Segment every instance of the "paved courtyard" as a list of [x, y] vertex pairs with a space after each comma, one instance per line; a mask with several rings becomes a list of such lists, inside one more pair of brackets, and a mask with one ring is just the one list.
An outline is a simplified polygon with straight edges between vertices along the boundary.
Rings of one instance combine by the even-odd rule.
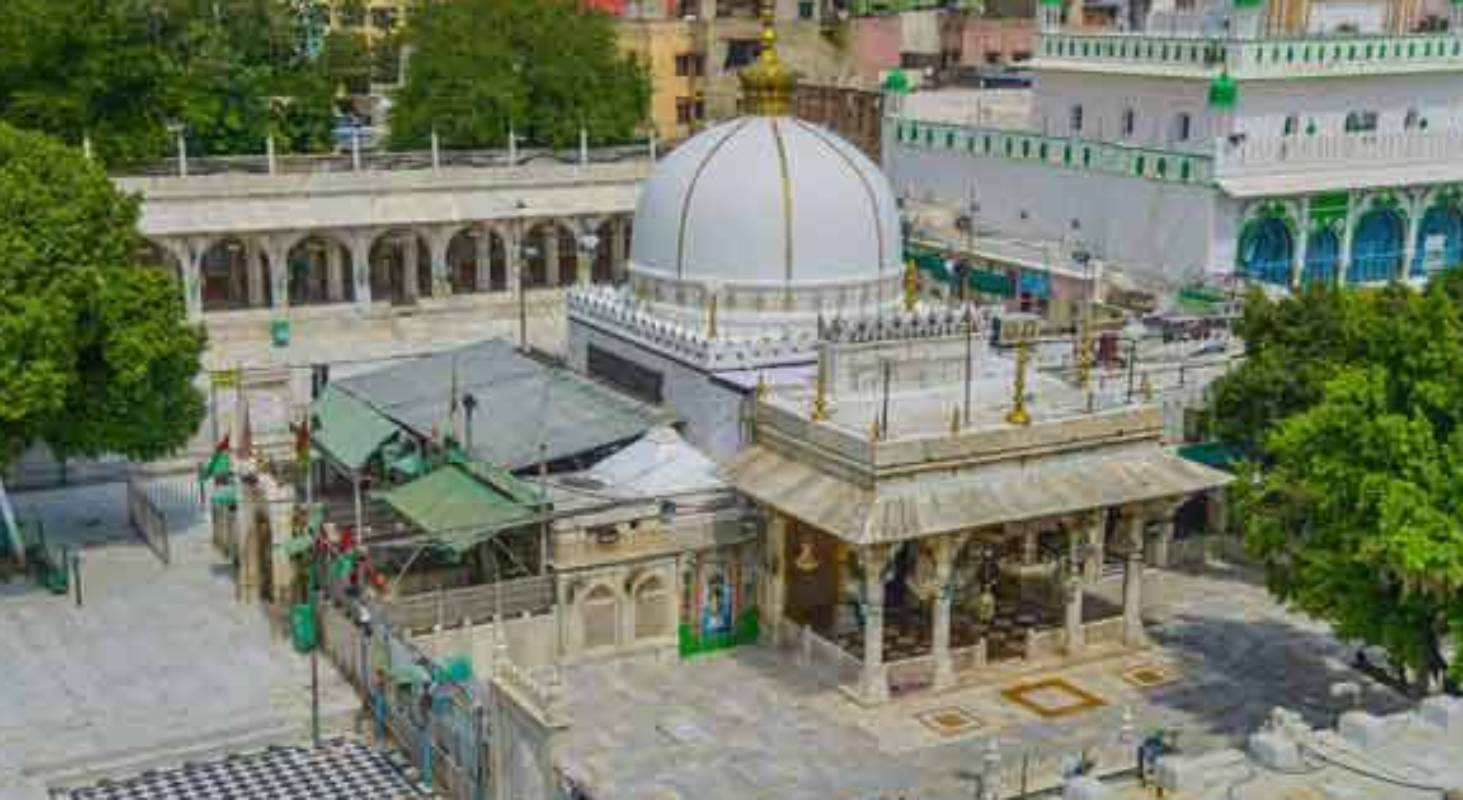
[[1300, 711], [1312, 725], [1332, 725], [1344, 704], [1330, 693], [1336, 681], [1353, 681], [1364, 687], [1360, 703], [1372, 711], [1395, 711], [1408, 705], [1400, 696], [1348, 668], [1351, 649], [1331, 637], [1325, 627], [1279, 608], [1251, 576], [1217, 570], [1201, 575], [1168, 574], [1163, 595], [1150, 612], [1151, 648], [1054, 670], [1013, 671], [991, 681], [938, 693], [914, 694], [875, 708], [860, 707], [843, 693], [812, 677], [793, 656], [753, 647], [683, 663], [626, 662], [579, 666], [568, 675], [573, 723], [566, 750], [568, 763], [604, 800], [668, 798], [916, 798], [923, 800], [969, 798], [992, 739], [1004, 789], [1019, 789], [1023, 767], [1029, 788], [1051, 785], [1085, 748], [1099, 759], [1099, 772], [1130, 766], [1134, 740], [1161, 728], [1176, 730], [1182, 751], [1202, 752], [1233, 745], [1260, 725], [1275, 705]]
[[[237, 603], [228, 568], [216, 555], [206, 532], [206, 517], [191, 498], [192, 477], [165, 480], [158, 486], [176, 533], [171, 541], [172, 565], [165, 567], [127, 528], [124, 487], [112, 484], [13, 495], [19, 517], [42, 519], [49, 541], [81, 547], [83, 606], [77, 608], [73, 596], [53, 596], [19, 580], [0, 586], [0, 797], [6, 800], [41, 800], [48, 785], [74, 785], [107, 775], [126, 776], [151, 768], [274, 742], [298, 742], [309, 738], [309, 660], [292, 652], [286, 641], [273, 637], [262, 609]], [[353, 692], [321, 661], [322, 707], [328, 730], [346, 724], [357, 705]]]

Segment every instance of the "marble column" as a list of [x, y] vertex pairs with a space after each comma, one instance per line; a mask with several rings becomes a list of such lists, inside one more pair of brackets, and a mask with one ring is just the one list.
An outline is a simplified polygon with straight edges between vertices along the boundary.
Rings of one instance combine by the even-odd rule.
[[1123, 521], [1127, 549], [1124, 576], [1123, 603], [1123, 625], [1125, 642], [1130, 645], [1142, 644], [1145, 640], [1141, 616], [1143, 584], [1143, 533], [1145, 518], [1141, 507], [1133, 507], [1125, 510]]
[[432, 229], [426, 237], [429, 252], [430, 286], [431, 296], [435, 298], [450, 296], [452, 292], [449, 276], [448, 251], [453, 232], [451, 228], [444, 227]]
[[761, 634], [764, 641], [775, 645], [778, 641], [778, 632], [781, 625], [785, 596], [784, 558], [786, 551], [787, 519], [773, 510], [769, 510], [763, 562], [763, 607], [760, 611], [762, 621]]
[[1022, 566], [1030, 566], [1036, 564], [1038, 556], [1038, 535], [1036, 529], [1032, 526], [1023, 524], [1021, 528], [1022, 542]]
[[1083, 626], [1083, 610], [1084, 592], [1080, 578], [1075, 574], [1066, 577], [1065, 629], [1065, 648], [1068, 655], [1079, 654], [1085, 648], [1085, 638]]
[[1148, 563], [1152, 566], [1161, 569], [1168, 568], [1170, 561], [1170, 546], [1174, 536], [1174, 528], [1175, 524], [1173, 510], [1165, 512], [1160, 520], [1158, 533], [1149, 543]]
[[609, 245], [610, 249], [611, 269], [613, 282], [617, 284], [623, 280], [626, 273], [625, 222], [624, 217], [616, 217], [609, 228], [611, 232]]
[[185, 310], [189, 320], [196, 321], [201, 319], [203, 312], [202, 279], [201, 266], [202, 256], [207, 246], [205, 242], [181, 240], [167, 243], [167, 247], [180, 266], [180, 279], [184, 292]]
[[503, 232], [505, 263], [505, 289], [512, 294], [518, 294], [522, 286], [522, 274], [521, 253], [523, 237], [523, 232], [517, 223], [510, 223], [508, 228]]
[[373, 234], [363, 231], [356, 231], [350, 236], [349, 243], [352, 278], [354, 289], [354, 302], [358, 311], [364, 312], [370, 309], [372, 300], [370, 278], [370, 254]]
[[492, 250], [491, 246], [493, 233], [489, 227], [485, 225], [478, 227], [476, 231], [477, 235], [474, 241], [474, 285], [472, 290], [476, 292], [485, 292], [491, 288], [491, 260]]
[[1348, 209], [1340, 239], [1340, 252], [1338, 256], [1338, 260], [1336, 281], [1338, 285], [1345, 285], [1349, 279], [1352, 257], [1352, 248], [1355, 225], [1359, 215], [1357, 207], [1361, 201], [1360, 195], [1356, 192], [1351, 192], [1349, 200]]
[[880, 703], [888, 700], [889, 694], [886, 669], [883, 662], [883, 640], [884, 590], [883, 571], [889, 557], [889, 548], [885, 545], [868, 545], [863, 548], [861, 555], [863, 561], [866, 605], [865, 612], [863, 662], [860, 693], [866, 703]]
[[402, 255], [402, 268], [401, 272], [402, 288], [402, 296], [406, 304], [414, 304], [418, 298], [419, 278], [419, 249], [415, 233], [406, 236], [399, 247]]
[[1303, 277], [1304, 264], [1309, 245], [1310, 220], [1309, 207], [1309, 198], [1304, 196], [1299, 203], [1300, 217], [1297, 223], [1297, 234], [1293, 249], [1290, 282], [1291, 289], [1298, 289], [1301, 285]]
[[1406, 224], [1405, 239], [1403, 243], [1403, 262], [1400, 266], [1397, 278], [1402, 281], [1408, 277], [1417, 253], [1417, 242], [1421, 227], [1422, 218], [1426, 210], [1420, 200], [1409, 211]]
[[331, 302], [341, 302], [344, 298], [344, 276], [341, 245], [327, 239], [325, 247], [325, 261], [327, 292], [327, 299]]
[[956, 555], [964, 541], [964, 536], [938, 537], [933, 543], [934, 568], [937, 593], [933, 602], [932, 625], [932, 653], [934, 665], [933, 687], [937, 689], [945, 688], [955, 684], [953, 662], [950, 653], [950, 623], [954, 589], [953, 574], [953, 565]]
[[264, 295], [265, 279], [262, 248], [252, 241], [246, 243], [244, 252], [246, 265], [247, 304], [251, 308], [261, 307], [265, 305]]
[[289, 279], [287, 259], [288, 247], [283, 241], [270, 236], [263, 244], [264, 252], [268, 262], [268, 271], [271, 290], [271, 307], [276, 312], [282, 312], [289, 307]]
[[560, 279], [560, 266], [559, 229], [556, 225], [550, 225], [543, 230], [547, 231], [543, 237], [543, 256], [545, 264], [545, 273], [546, 287], [559, 287]]
[[1102, 572], [1105, 558], [1105, 539], [1106, 509], [1102, 509], [1087, 514], [1086, 523], [1086, 532], [1088, 548], [1087, 560], [1084, 565], [1084, 579], [1090, 584], [1094, 584], [1101, 580]]

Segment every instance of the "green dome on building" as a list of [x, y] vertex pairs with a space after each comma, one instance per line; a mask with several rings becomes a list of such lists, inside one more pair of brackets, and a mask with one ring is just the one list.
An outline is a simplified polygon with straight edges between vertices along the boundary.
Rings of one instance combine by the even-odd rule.
[[1229, 75], [1227, 71], [1223, 71], [1213, 79], [1209, 88], [1208, 101], [1210, 106], [1219, 109], [1232, 109], [1236, 105], [1238, 97], [1238, 86], [1235, 80]]

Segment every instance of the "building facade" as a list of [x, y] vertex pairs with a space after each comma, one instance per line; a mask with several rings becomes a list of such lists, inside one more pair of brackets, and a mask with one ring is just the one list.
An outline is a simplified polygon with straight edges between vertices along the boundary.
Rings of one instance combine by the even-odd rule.
[[1448, 33], [1332, 33], [1301, 36], [1267, 32], [1265, 3], [1243, 1], [1180, 17], [1150, 14], [1150, 22], [1170, 25], [1168, 32], [1076, 32], [1062, 29], [1060, 5], [1045, 4], [1034, 66], [1037, 76], [1030, 121], [1018, 130], [926, 123], [894, 113], [886, 117], [885, 164], [901, 195], [967, 208], [979, 224], [1023, 237], [1064, 242], [1092, 252], [1120, 270], [1164, 285], [1235, 275], [1281, 287], [1316, 281], [1370, 283], [1421, 277], [1463, 261], [1463, 219], [1458, 200], [1463, 166], [1463, 25]]

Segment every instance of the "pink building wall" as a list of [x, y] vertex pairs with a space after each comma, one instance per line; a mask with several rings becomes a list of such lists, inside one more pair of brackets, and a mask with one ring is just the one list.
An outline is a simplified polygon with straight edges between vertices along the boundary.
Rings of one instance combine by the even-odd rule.
[[882, 72], [899, 66], [901, 58], [901, 25], [898, 15], [858, 17], [851, 20], [850, 46], [855, 66], [860, 78], [872, 81], [877, 81]]

